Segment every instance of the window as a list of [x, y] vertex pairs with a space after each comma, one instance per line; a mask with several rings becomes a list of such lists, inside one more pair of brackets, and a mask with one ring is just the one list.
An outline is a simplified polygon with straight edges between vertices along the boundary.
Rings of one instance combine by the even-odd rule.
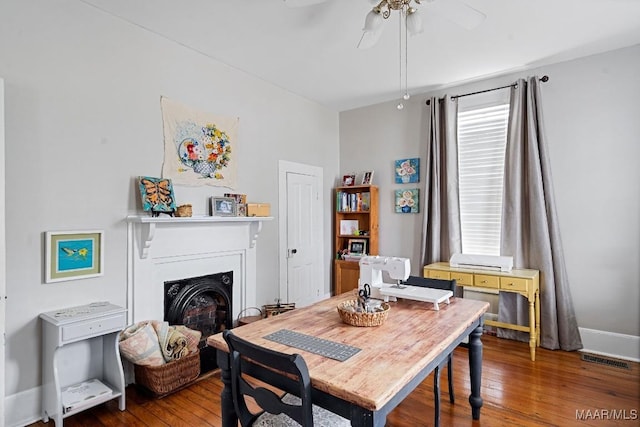
[[458, 116], [458, 144], [459, 188], [462, 242], [462, 252], [467, 254], [500, 255], [501, 214], [507, 126], [509, 106], [503, 95], [501, 100], [485, 103], [481, 106], [460, 100]]

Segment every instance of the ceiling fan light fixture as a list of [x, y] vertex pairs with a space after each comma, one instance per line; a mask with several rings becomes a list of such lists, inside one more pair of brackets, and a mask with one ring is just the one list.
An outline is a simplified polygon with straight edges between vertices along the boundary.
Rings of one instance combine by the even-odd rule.
[[380, 9], [374, 7], [366, 16], [363, 31], [368, 32], [376, 32], [380, 27], [383, 21], [383, 17], [381, 15]]
[[417, 9], [410, 7], [407, 10], [406, 23], [408, 32], [412, 37], [423, 32], [422, 19]]

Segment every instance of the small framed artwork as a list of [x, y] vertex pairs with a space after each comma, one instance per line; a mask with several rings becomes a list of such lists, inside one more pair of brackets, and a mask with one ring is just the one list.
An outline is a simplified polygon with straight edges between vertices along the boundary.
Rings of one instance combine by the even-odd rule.
[[104, 232], [100, 229], [90, 231], [80, 231], [46, 232], [45, 239], [45, 282], [49, 283], [102, 276], [104, 272]]
[[160, 213], [164, 213], [173, 216], [176, 210], [175, 197], [171, 179], [166, 179], [143, 176], [139, 177], [139, 186], [143, 208], [144, 211], [150, 211], [153, 217], [157, 217]]
[[395, 197], [396, 201], [395, 206], [395, 213], [419, 213], [419, 189], [410, 189], [406, 190], [395, 190]]
[[211, 211], [213, 216], [236, 216], [236, 200], [232, 197], [211, 197]]
[[348, 244], [348, 253], [354, 255], [365, 255], [367, 248], [367, 239], [349, 239]]
[[343, 186], [354, 186], [355, 184], [355, 174], [345, 174], [344, 176], [343, 174], [342, 185]]
[[418, 183], [420, 178], [420, 158], [410, 158], [408, 159], [401, 159], [395, 161], [395, 183]]
[[242, 204], [246, 204], [247, 202], [247, 196], [246, 194], [232, 193], [224, 193], [224, 197], [230, 197], [235, 199], [237, 205]]
[[374, 172], [372, 171], [365, 171], [362, 178], [361, 185], [372, 185], [373, 181], [373, 176]]
[[357, 220], [340, 220], [340, 235], [354, 235], [359, 229], [359, 221]]
[[241, 204], [236, 204], [237, 216], [246, 217], [247, 215], [247, 204], [245, 203], [239, 203]]

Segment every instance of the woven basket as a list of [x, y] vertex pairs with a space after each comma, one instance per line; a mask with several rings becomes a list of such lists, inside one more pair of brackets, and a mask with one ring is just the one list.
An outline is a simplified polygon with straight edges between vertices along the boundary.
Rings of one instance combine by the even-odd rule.
[[176, 216], [181, 217], [191, 217], [192, 215], [192, 205], [190, 204], [184, 204], [186, 205], [181, 205], [177, 207], [176, 214]]
[[141, 385], [159, 397], [172, 392], [190, 383], [198, 377], [200, 373], [200, 359], [198, 351], [176, 360], [162, 365], [154, 366], [134, 365], [136, 384]]
[[356, 307], [357, 301], [355, 300], [341, 302], [337, 307], [337, 309], [342, 321], [345, 323], [355, 326], [363, 327], [378, 326], [383, 324], [387, 318], [390, 307], [388, 303], [382, 303], [381, 306], [384, 311], [371, 313], [359, 312], [353, 312], [345, 310], [346, 307]]

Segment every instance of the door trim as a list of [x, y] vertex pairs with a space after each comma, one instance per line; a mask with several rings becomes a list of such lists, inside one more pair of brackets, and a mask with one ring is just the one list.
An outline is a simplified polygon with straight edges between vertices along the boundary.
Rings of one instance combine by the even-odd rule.
[[315, 246], [314, 263], [317, 264], [317, 268], [320, 273], [317, 278], [318, 282], [318, 288], [322, 290], [324, 287], [324, 269], [322, 253], [324, 246], [324, 231], [323, 214], [322, 210], [324, 205], [323, 170], [321, 167], [314, 166], [282, 160], [279, 160], [278, 168], [279, 170], [279, 200], [278, 204], [279, 238], [279, 249], [278, 253], [279, 265], [279, 298], [286, 303], [287, 289], [287, 178], [287, 173], [294, 173], [308, 175], [315, 177], [317, 187], [318, 195], [315, 206], [311, 207], [315, 214], [315, 222], [317, 226], [315, 231], [318, 244]]
[[6, 203], [5, 182], [5, 126], [4, 119], [5, 115], [4, 108], [4, 80], [0, 77], [0, 337], [2, 346], [0, 352], [0, 427], [5, 426], [5, 389], [6, 375], [5, 371], [6, 327], [6, 229], [5, 223], [6, 219], [5, 214]]

